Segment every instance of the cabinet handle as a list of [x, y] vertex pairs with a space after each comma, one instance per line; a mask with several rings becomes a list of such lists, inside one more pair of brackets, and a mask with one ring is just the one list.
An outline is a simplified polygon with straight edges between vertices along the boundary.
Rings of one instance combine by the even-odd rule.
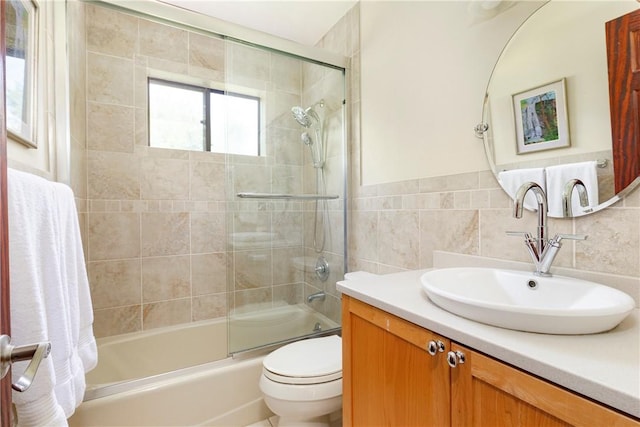
[[432, 356], [435, 356], [438, 352], [442, 353], [445, 349], [445, 344], [440, 340], [432, 340], [428, 342], [427, 349], [428, 353]]
[[449, 351], [447, 355], [447, 361], [448, 365], [452, 368], [456, 368], [458, 364], [464, 364], [465, 362], [465, 355], [463, 352], [459, 351]]

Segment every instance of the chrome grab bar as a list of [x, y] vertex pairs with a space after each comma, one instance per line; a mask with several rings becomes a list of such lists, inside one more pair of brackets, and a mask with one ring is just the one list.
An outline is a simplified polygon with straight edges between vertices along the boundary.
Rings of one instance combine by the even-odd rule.
[[277, 199], [300, 200], [330, 200], [337, 199], [341, 196], [337, 195], [331, 195], [309, 194], [291, 194], [269, 193], [240, 192], [235, 195], [240, 198], [263, 199]]

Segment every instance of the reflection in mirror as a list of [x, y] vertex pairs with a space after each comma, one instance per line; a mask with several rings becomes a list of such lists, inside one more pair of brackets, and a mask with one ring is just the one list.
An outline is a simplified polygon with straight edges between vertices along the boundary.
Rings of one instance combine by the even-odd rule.
[[[614, 189], [610, 116], [605, 35], [605, 22], [638, 8], [637, 2], [630, 0], [575, 2], [551, 0], [531, 15], [510, 40], [500, 56], [489, 81], [483, 112], [483, 122], [489, 125], [484, 135], [485, 150], [494, 174], [505, 190], [512, 198], [522, 182], [533, 181], [538, 183], [546, 190], [549, 200], [549, 217], [564, 217], [562, 195], [566, 185], [571, 179], [579, 179], [586, 187], [590, 206], [582, 207], [578, 191], [572, 191], [570, 211], [573, 217], [591, 213], [610, 205], [620, 198]], [[567, 143], [558, 143], [554, 136], [527, 140], [522, 135], [531, 130], [540, 134], [556, 135], [566, 129], [569, 134]], [[534, 108], [518, 110], [517, 106], [529, 102], [535, 104]], [[564, 81], [563, 90], [555, 92], [553, 82]], [[525, 207], [535, 210], [535, 205], [525, 201]], [[521, 115], [526, 111], [534, 113], [526, 118]]]
[[31, 0], [11, 0], [6, 3], [6, 78], [7, 128], [10, 136], [22, 143], [36, 148], [34, 130], [34, 120], [35, 102], [34, 98], [36, 77], [35, 72], [37, 17], [37, 4]]

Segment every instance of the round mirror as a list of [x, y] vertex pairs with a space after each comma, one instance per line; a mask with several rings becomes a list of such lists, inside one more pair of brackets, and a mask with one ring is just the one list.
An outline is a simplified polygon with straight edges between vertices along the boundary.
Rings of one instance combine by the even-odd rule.
[[[513, 198], [521, 183], [532, 181], [539, 183], [547, 192], [549, 217], [567, 217], [583, 215], [603, 209], [618, 200], [622, 192], [615, 193], [608, 81], [605, 23], [639, 8], [635, 0], [569, 2], [558, 0], [551, 0], [534, 12], [515, 33], [502, 52], [492, 73], [488, 86], [483, 111], [483, 123], [489, 126], [483, 134], [486, 153], [493, 172], [503, 188]], [[536, 209], [535, 200], [525, 199], [525, 208]], [[570, 200], [563, 210], [563, 195], [566, 199]], [[584, 192], [588, 196], [587, 207], [584, 200]], [[636, 185], [637, 178], [625, 191]]]

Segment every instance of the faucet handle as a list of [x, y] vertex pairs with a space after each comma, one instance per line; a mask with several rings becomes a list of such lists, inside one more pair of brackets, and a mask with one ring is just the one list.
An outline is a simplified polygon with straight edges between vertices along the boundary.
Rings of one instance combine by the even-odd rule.
[[552, 240], [557, 243], [561, 243], [559, 242], [564, 239], [569, 240], [586, 240], [589, 236], [585, 234], [557, 234]]
[[508, 236], [519, 237], [524, 237], [525, 240], [529, 240], [532, 239], [532, 235], [528, 232], [522, 231], [506, 231], [506, 233]]

